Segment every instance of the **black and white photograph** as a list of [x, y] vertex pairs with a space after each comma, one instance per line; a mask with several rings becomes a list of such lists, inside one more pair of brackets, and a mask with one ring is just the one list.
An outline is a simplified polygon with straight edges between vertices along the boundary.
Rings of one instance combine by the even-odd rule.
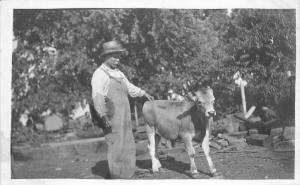
[[1, 67], [1, 176], [3, 184], [53, 184], [104, 183], [117, 182], [152, 183], [186, 182], [177, 180], [193, 180], [188, 182], [218, 184], [228, 183], [295, 184], [300, 183], [297, 177], [299, 158], [299, 138], [297, 89], [297, 77], [296, 62], [299, 58], [299, 12], [299, 2], [286, 0], [270, 1], [263, 3], [244, 1], [245, 5], [236, 1], [178, 1], [154, 1], [150, 3], [143, 1], [107, 1], [92, 3], [96, 1], [72, 1], [50, 3], [34, 1], [5, 1], [0, 1]]

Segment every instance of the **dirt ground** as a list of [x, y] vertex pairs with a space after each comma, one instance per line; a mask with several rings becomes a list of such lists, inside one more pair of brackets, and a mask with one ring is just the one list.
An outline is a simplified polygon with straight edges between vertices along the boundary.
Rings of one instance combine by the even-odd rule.
[[[294, 152], [275, 152], [269, 149], [262, 147], [249, 145], [245, 148], [238, 151], [231, 150], [225, 151], [218, 151], [211, 148], [211, 155], [217, 170], [222, 174], [224, 179], [294, 179]], [[19, 179], [60, 178], [83, 179], [105, 179], [108, 167], [105, 152], [99, 153], [92, 153], [85, 155], [77, 155], [61, 158], [53, 158], [45, 160], [33, 160], [21, 161], [15, 160], [12, 165], [14, 176], [13, 178]], [[189, 160], [182, 143], [177, 143], [175, 147], [170, 149], [162, 147], [160, 149], [161, 153], [160, 158], [163, 167], [160, 173], [154, 174], [151, 173], [151, 162], [147, 150], [147, 140], [142, 140], [137, 143], [136, 161], [137, 171], [133, 179], [187, 179], [191, 178], [189, 174]], [[197, 154], [195, 160], [201, 178], [206, 179], [210, 179], [208, 166], [204, 155], [200, 147], [196, 147]]]

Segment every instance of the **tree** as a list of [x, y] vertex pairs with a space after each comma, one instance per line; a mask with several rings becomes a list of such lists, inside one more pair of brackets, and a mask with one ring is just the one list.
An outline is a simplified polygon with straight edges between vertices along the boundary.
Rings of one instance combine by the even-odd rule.
[[246, 90], [249, 105], [258, 104], [268, 105], [276, 107], [287, 99], [292, 99], [294, 90], [294, 82], [290, 82], [286, 75], [287, 69], [295, 73], [295, 28], [295, 10], [233, 10], [229, 17], [226, 10], [134, 9], [85, 9], [81, 10], [14, 10], [14, 35], [18, 42], [18, 47], [13, 53], [12, 87], [13, 91], [13, 113], [17, 116], [26, 109], [30, 109], [37, 116], [47, 108], [53, 109], [68, 116], [74, 105], [83, 98], [90, 99], [91, 95], [90, 79], [100, 60], [101, 47], [104, 42], [114, 39], [122, 43], [129, 53], [122, 60], [123, 66], [122, 70], [134, 84], [145, 89], [158, 98], [164, 98], [168, 88], [176, 88], [180, 91], [184, 82], [191, 81], [199, 85], [211, 80], [217, 101], [216, 106], [217, 110], [225, 113], [235, 111], [240, 103], [239, 92], [234, 89], [232, 77], [235, 72], [240, 71], [249, 83]]
[[[287, 117], [294, 117], [294, 102], [294, 88], [295, 84], [291, 82], [287, 75], [287, 71], [291, 71], [295, 75], [295, 62], [296, 58], [295, 41], [295, 10], [234, 10], [226, 33], [221, 37], [226, 48], [227, 56], [232, 56], [230, 60], [224, 61], [218, 73], [222, 73], [229, 70], [231, 74], [237, 71], [242, 72], [243, 76], [249, 83], [247, 90], [248, 104], [250, 105], [264, 106], [262, 105], [270, 106], [276, 109], [283, 119]], [[230, 75], [228, 74], [222, 80], [225, 82]], [[289, 106], [282, 104], [288, 100]], [[290, 110], [288, 114], [285, 110]]]

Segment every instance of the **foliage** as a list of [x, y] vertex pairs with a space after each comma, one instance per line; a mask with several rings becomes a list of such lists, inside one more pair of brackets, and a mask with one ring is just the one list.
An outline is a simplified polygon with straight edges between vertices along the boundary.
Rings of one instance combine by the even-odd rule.
[[[231, 31], [227, 33], [223, 36], [223, 41], [226, 46], [228, 54], [232, 56], [232, 60], [226, 62], [225, 67], [222, 71], [227, 71], [236, 68], [240, 71], [248, 82], [248, 87], [246, 88], [248, 100], [248, 106], [255, 105], [259, 107], [264, 106], [270, 106], [277, 111], [282, 119], [289, 117], [294, 117], [294, 105], [294, 101], [290, 101], [288, 107], [282, 103], [287, 101], [294, 98], [294, 84], [288, 76], [286, 71], [291, 71], [292, 74], [295, 74], [295, 63], [296, 59], [295, 34], [296, 23], [295, 18], [295, 10], [236, 10], [229, 25]], [[287, 112], [283, 110], [291, 110]]]
[[[122, 58], [123, 66], [122, 70], [126, 74], [130, 81], [148, 91], [157, 98], [165, 98], [168, 89], [172, 88], [180, 94], [184, 83], [188, 80], [195, 84], [211, 81], [216, 97], [216, 110], [223, 113], [233, 112], [240, 109], [241, 100], [238, 87], [234, 83], [232, 77], [235, 72], [240, 71], [248, 82], [246, 88], [248, 107], [252, 105], [265, 105], [278, 108], [279, 112], [292, 115], [293, 110], [289, 110], [281, 102], [293, 102], [294, 94], [294, 83], [288, 78], [285, 71], [289, 70], [295, 73], [296, 48], [295, 39], [296, 30], [295, 10], [233, 10], [231, 16], [227, 16], [227, 10], [196, 10], [144, 9], [83, 9], [79, 10], [14, 10], [14, 35], [18, 42], [18, 47], [13, 53], [12, 87], [13, 91], [13, 125], [17, 122], [16, 118], [27, 108], [38, 121], [40, 113], [49, 108], [68, 116], [75, 104], [83, 98], [90, 100], [91, 96], [90, 80], [93, 72], [101, 61], [100, 56], [102, 43], [114, 39], [120, 41], [127, 50], [128, 54]], [[57, 52], [49, 52], [51, 48], [55, 48]]]

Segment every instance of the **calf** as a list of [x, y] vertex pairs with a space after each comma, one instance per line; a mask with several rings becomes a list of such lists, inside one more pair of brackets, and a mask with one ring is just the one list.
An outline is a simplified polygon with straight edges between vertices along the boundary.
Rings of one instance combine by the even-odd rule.
[[168, 139], [173, 141], [179, 137], [184, 141], [186, 150], [190, 159], [190, 172], [193, 178], [199, 174], [194, 160], [195, 154], [195, 150], [192, 144], [193, 139], [197, 142], [202, 143], [202, 147], [208, 163], [211, 175], [213, 176], [217, 175], [216, 171], [209, 153], [209, 126], [213, 119], [215, 112], [213, 105], [215, 100], [212, 88], [206, 87], [208, 88], [202, 88], [195, 92], [196, 97], [196, 101], [192, 102], [183, 102], [163, 100], [147, 101], [143, 107], [143, 113], [146, 124], [146, 129], [149, 143], [148, 148], [152, 163], [152, 172], [158, 172], [161, 166], [160, 162], [156, 156], [157, 147], [161, 137]]

